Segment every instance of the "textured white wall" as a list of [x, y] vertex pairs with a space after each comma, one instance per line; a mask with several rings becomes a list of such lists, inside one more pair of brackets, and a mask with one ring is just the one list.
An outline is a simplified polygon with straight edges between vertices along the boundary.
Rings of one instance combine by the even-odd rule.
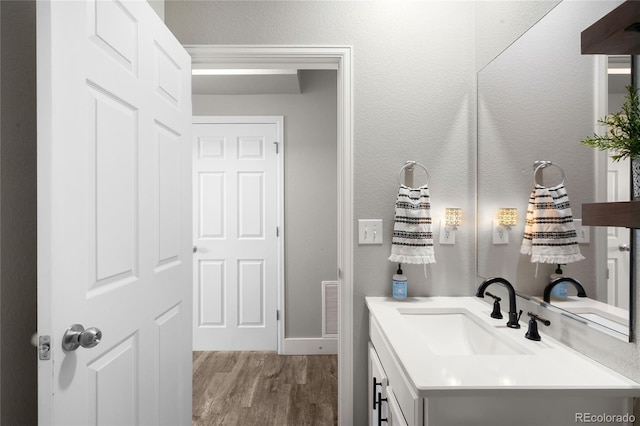
[[301, 76], [302, 94], [290, 95], [249, 95], [233, 96], [193, 95], [193, 115], [284, 115], [285, 157], [285, 271], [286, 298], [285, 337], [322, 337], [322, 326], [321, 281], [337, 279], [337, 111], [337, 84], [335, 71], [302, 71]]

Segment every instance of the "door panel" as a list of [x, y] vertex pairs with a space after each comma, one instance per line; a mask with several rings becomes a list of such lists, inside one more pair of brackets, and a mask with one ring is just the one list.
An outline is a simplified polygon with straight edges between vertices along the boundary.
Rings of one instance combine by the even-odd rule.
[[276, 314], [281, 276], [279, 240], [276, 229], [279, 224], [279, 201], [281, 192], [279, 151], [274, 142], [281, 142], [282, 120], [278, 121], [271, 117], [264, 118], [265, 122], [253, 121], [249, 116], [226, 124], [222, 116], [219, 123], [194, 123], [193, 145], [194, 165], [194, 220], [197, 225], [194, 231], [194, 245], [198, 247], [195, 257], [197, 263], [194, 267], [194, 350], [275, 350], [277, 346], [277, 325]]
[[[630, 233], [629, 229], [618, 227], [607, 227], [607, 240], [608, 248], [607, 265], [608, 269], [607, 302], [613, 305], [628, 310], [630, 293], [629, 289], [630, 261], [629, 252], [620, 251], [620, 246], [630, 245]], [[630, 195], [630, 165], [628, 159], [616, 162], [612, 161], [610, 156], [607, 156], [607, 202], [629, 201]]]
[[[51, 361], [39, 361], [39, 419], [41, 424], [82, 425], [187, 424], [191, 422], [191, 284], [192, 264], [190, 58], [145, 1], [43, 1], [37, 3], [38, 33], [38, 334], [52, 336]], [[66, 328], [76, 323], [102, 329], [102, 340], [96, 347], [65, 351], [60, 344]]]

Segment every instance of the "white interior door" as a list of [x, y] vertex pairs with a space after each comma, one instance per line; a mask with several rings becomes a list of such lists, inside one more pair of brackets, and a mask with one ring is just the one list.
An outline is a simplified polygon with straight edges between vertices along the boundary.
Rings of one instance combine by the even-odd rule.
[[282, 228], [281, 224], [282, 176], [282, 117], [195, 117], [193, 126], [194, 200], [194, 244], [197, 248], [194, 259], [194, 350], [276, 350], [278, 346], [277, 312], [282, 274]]
[[[39, 424], [74, 425], [185, 425], [191, 423], [191, 189], [190, 129], [191, 122], [190, 57], [145, 1], [37, 1], [38, 117], [38, 335], [51, 337], [50, 360], [39, 360]], [[101, 342], [92, 348], [62, 349], [64, 330], [76, 323], [102, 330]]]
[[[630, 232], [628, 228], [614, 227], [607, 227], [607, 236], [608, 299], [608, 303], [624, 309], [629, 309], [630, 257], [630, 251], [624, 250], [630, 246]], [[630, 167], [629, 160], [613, 161], [607, 155], [607, 202], [628, 201], [630, 198]]]

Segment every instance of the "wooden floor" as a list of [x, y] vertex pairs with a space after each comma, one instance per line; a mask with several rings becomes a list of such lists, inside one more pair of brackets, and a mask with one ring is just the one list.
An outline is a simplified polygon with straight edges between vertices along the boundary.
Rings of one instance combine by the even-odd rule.
[[241, 426], [286, 425], [296, 426], [309, 425], [337, 425], [337, 355], [289, 356], [280, 356], [273, 352], [193, 352], [193, 425], [237, 425]]

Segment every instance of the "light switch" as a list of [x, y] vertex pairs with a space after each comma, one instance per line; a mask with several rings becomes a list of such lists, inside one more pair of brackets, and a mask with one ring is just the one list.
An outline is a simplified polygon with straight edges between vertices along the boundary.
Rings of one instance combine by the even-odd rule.
[[359, 219], [358, 222], [359, 244], [383, 244], [383, 223], [382, 219]]

